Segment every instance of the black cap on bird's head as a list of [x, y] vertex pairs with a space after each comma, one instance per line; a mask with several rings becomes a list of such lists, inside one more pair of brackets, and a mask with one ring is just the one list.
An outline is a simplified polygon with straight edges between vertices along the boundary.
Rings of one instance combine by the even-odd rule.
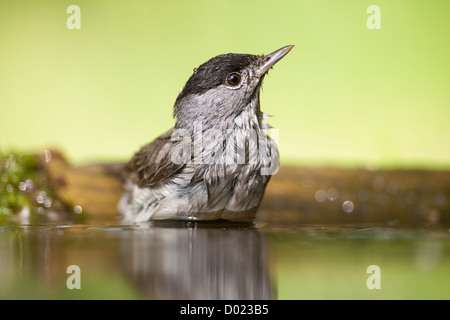
[[221, 55], [214, 57], [197, 68], [187, 82], [177, 98], [174, 108], [174, 115], [177, 119], [178, 126], [185, 126], [194, 119], [202, 120], [206, 120], [214, 118], [223, 120], [230, 116], [239, 114], [253, 99], [259, 99], [259, 89], [265, 74], [271, 68], [293, 48], [292, 44], [275, 51], [267, 55], [233, 54], [232, 53]]

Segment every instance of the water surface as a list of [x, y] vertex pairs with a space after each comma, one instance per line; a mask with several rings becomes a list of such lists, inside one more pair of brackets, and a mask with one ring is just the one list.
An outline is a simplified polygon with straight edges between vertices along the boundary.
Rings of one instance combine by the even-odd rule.
[[[154, 223], [137, 226], [123, 226], [119, 224], [69, 224], [0, 226], [0, 298], [6, 299], [255, 299], [450, 299], [450, 235], [448, 229], [416, 229], [332, 226], [276, 226], [268, 224], [243, 225], [190, 222], [192, 223]], [[367, 280], [371, 275], [366, 272], [369, 265], [377, 265], [380, 269], [380, 289], [368, 289]], [[66, 269], [72, 265], [79, 266], [81, 289], [68, 289], [67, 280], [71, 275]]]

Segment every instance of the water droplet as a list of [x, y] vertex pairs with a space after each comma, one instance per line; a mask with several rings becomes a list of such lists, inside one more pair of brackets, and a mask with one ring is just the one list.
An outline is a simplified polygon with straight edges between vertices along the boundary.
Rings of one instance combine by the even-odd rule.
[[26, 189], [30, 191], [32, 191], [34, 188], [34, 182], [31, 180], [29, 179], [25, 181], [26, 185]]
[[36, 198], [36, 202], [40, 204], [43, 204], [45, 200], [45, 196], [46, 196], [45, 192], [40, 192]]
[[82, 213], [82, 207], [78, 205], [77, 205], [75, 206], [74, 207], [74, 212], [78, 214]]
[[394, 181], [390, 181], [386, 186], [386, 190], [391, 194], [396, 194], [398, 192], [399, 186], [398, 182]]
[[13, 186], [10, 184], [9, 183], [6, 187], [6, 191], [11, 193], [12, 191], [13, 193]]
[[324, 202], [327, 198], [327, 194], [325, 190], [318, 190], [315, 194], [315, 198], [317, 202]]
[[44, 203], [43, 203], [45, 207], [50, 208], [52, 204], [52, 199], [47, 197], [46, 199], [45, 197]]
[[27, 187], [27, 186], [25, 182], [20, 182], [18, 186], [21, 191], [25, 191]]
[[352, 201], [346, 200], [348, 201], [346, 201], [342, 204], [342, 208], [346, 213], [350, 213], [353, 212], [354, 208], [354, 205]]
[[337, 199], [339, 194], [337, 190], [334, 188], [332, 188], [328, 190], [327, 195], [328, 200], [333, 201]]

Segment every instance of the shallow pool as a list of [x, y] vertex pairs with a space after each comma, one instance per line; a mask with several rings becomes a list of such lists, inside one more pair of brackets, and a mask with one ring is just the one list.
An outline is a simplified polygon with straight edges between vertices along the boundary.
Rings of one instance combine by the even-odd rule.
[[239, 225], [220, 223], [178, 223], [154, 223], [137, 226], [123, 226], [119, 224], [91, 224], [17, 225], [0, 227], [0, 299], [7, 299], [390, 299], [450, 299], [450, 234], [448, 229], [414, 229], [359, 227], [272, 226], [268, 224], [250, 225]]

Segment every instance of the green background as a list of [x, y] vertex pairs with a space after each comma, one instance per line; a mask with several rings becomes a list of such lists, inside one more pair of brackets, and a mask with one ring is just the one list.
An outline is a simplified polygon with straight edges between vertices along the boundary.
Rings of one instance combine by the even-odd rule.
[[[20, 0], [0, 2], [0, 150], [39, 150], [51, 145], [62, 149], [72, 162], [126, 160], [141, 146], [173, 126], [172, 107], [177, 95], [194, 68], [213, 56], [228, 52], [262, 54], [293, 43], [295, 47], [266, 78], [262, 98], [262, 111], [275, 116], [269, 121], [278, 130], [282, 163], [310, 165], [337, 165], [369, 167], [430, 168], [450, 168], [450, 80], [450, 1], [363, 0], [251, 1], [121, 1], [113, 0], [29, 1]], [[81, 30], [69, 30], [66, 25], [67, 7], [73, 3], [81, 7]], [[369, 30], [366, 25], [368, 5], [377, 4], [381, 10], [381, 30]]]

